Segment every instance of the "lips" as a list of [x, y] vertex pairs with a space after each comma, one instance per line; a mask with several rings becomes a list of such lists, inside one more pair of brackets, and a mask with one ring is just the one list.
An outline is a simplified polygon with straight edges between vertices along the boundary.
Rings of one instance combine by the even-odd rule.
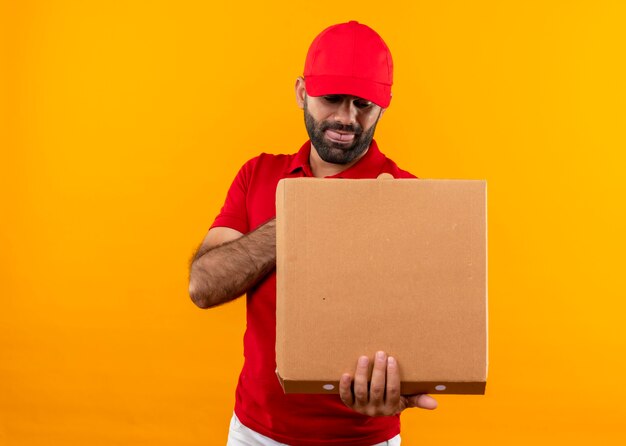
[[333, 142], [340, 143], [350, 143], [354, 140], [355, 134], [353, 133], [341, 133], [336, 131], [330, 130], [326, 130], [325, 133], [327, 138]]

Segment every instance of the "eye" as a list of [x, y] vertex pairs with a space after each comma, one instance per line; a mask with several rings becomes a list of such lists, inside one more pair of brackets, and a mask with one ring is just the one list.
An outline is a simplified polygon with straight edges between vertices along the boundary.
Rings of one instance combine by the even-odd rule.
[[369, 107], [373, 104], [369, 101], [361, 100], [356, 100], [353, 102], [355, 106], [356, 107], [360, 109], [364, 109]]
[[360, 99], [358, 99], [353, 102], [356, 108], [361, 109], [365, 109], [370, 107], [371, 105], [372, 107], [372, 102]]
[[341, 96], [339, 95], [325, 95], [324, 98], [324, 100], [330, 103], [337, 103], [341, 101]]

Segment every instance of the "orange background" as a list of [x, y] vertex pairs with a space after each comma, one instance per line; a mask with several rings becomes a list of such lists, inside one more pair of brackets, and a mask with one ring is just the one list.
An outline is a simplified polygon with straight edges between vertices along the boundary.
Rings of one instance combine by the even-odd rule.
[[185, 1], [2, 1], [0, 9], [0, 150], [0, 445], [224, 445], [242, 353], [245, 308], [242, 300], [208, 312], [194, 308], [187, 295], [187, 261], [220, 208], [228, 186], [242, 163], [260, 152], [293, 153], [306, 138], [301, 111], [296, 107], [293, 88], [312, 37], [329, 24], [355, 19], [373, 26], [388, 42], [396, 62], [394, 100], [376, 132], [381, 149], [405, 168], [424, 178], [483, 178], [489, 181], [490, 272], [490, 374], [486, 397], [442, 396], [437, 412], [414, 411], [403, 414], [403, 444], [485, 445], [626, 444], [626, 359], [624, 258], [626, 129], [625, 4], [621, 1], [515, 1], [383, 2], [373, 1], [260, 3]]

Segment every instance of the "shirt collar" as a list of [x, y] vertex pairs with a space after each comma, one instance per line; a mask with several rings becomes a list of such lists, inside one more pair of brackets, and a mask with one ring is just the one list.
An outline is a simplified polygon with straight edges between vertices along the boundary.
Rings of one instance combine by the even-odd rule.
[[313, 176], [311, 170], [309, 162], [310, 151], [311, 149], [311, 144], [310, 140], [307, 140], [293, 158], [288, 168], [288, 174], [292, 174], [299, 169], [303, 170], [306, 176]]
[[[376, 178], [384, 165], [386, 158], [380, 151], [375, 140], [372, 140], [369, 148], [365, 155], [355, 164], [347, 169], [337, 174], [326, 178], [341, 178], [348, 179], [371, 178]], [[303, 145], [298, 152], [293, 158], [288, 168], [288, 173], [293, 174], [297, 169], [302, 169], [306, 176], [313, 176], [310, 166], [309, 160], [311, 148], [311, 143], [309, 139]]]

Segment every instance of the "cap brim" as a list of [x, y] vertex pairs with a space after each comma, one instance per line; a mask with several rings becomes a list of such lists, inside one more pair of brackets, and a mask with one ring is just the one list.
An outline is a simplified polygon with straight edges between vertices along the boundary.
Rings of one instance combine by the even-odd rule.
[[391, 100], [391, 85], [379, 83], [359, 78], [346, 76], [319, 75], [317, 76], [305, 76], [305, 85], [308, 96], [319, 96], [336, 94], [340, 94], [356, 96], [370, 101], [383, 108], [387, 108]]

